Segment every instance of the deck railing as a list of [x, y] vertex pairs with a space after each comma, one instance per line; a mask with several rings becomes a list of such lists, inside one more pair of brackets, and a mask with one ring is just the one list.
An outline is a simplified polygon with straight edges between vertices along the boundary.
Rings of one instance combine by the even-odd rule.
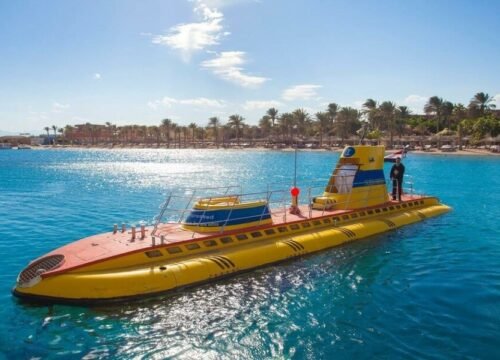
[[[217, 228], [219, 232], [224, 232], [230, 219], [242, 222], [251, 219], [255, 221], [256, 215], [241, 217], [232, 217], [234, 208], [242, 203], [257, 201], [263, 201], [268, 205], [271, 216], [275, 218], [281, 216], [286, 223], [291, 201], [290, 192], [291, 186], [285, 186], [288, 183], [281, 183], [282, 189], [277, 190], [278, 182], [267, 186], [267, 191], [250, 193], [232, 192], [236, 189], [241, 190], [241, 186], [235, 186], [201, 189], [186, 189], [179, 195], [172, 193], [168, 194], [165, 201], [160, 207], [160, 213], [155, 219], [153, 231], [151, 233], [152, 237], [160, 235], [163, 241], [176, 232], [187, 231], [177, 226], [168, 225], [184, 223], [194, 205], [198, 203], [197, 210], [202, 212], [195, 227], [201, 230], [205, 228], [214, 221], [205, 221], [207, 212], [211, 211], [208, 204], [222, 197], [232, 198], [233, 202], [228, 202], [227, 210], [229, 210], [226, 219], [220, 220], [223, 224]], [[309, 205], [307, 214], [301, 214], [307, 218], [317, 216], [320, 211], [322, 216], [330, 211], [348, 209], [354, 206], [359, 208], [367, 205], [373, 200], [385, 201], [387, 197], [380, 199], [380, 194], [373, 194], [370, 186], [357, 188], [357, 201], [348, 196], [345, 202], [338, 202], [334, 204], [334, 209], [330, 209], [326, 206], [322, 209], [313, 209], [312, 205], [315, 197], [324, 195], [325, 191], [329, 193], [336, 192], [335, 185], [324, 186], [325, 180], [317, 180], [308, 182], [309, 186], [302, 191], [300, 203]], [[404, 195], [412, 197], [416, 196], [413, 179], [411, 176], [405, 175]], [[352, 187], [356, 182], [346, 183], [348, 177], [352, 179], [352, 175], [335, 175], [341, 179], [330, 179], [329, 184], [346, 184]], [[259, 224], [264, 221], [268, 213], [265, 207], [258, 218]], [[392, 192], [392, 184], [391, 180], [386, 180], [387, 193]], [[204, 208], [200, 204], [201, 200], [208, 205]], [[192, 231], [192, 237], [196, 236], [197, 231]], [[364, 191], [366, 192], [366, 196], [359, 196]], [[324, 185], [313, 185], [320, 182]], [[283, 191], [283, 186], [289, 188]], [[381, 184], [377, 180], [374, 184]]]

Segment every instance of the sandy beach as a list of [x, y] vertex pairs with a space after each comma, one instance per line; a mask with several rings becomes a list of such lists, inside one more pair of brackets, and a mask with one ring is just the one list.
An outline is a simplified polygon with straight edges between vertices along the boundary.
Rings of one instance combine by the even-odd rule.
[[[412, 150], [408, 151], [408, 154], [418, 154], [442, 156], [457, 156], [500, 156], [500, 152], [493, 152], [487, 149], [467, 148], [467, 149], [451, 151], [442, 151], [437, 149], [425, 150]], [[41, 145], [43, 146], [34, 146], [30, 149], [36, 150], [53, 149], [76, 149], [80, 150], [91, 149], [125, 150], [136, 149], [168, 149], [164, 146], [148, 146], [144, 145], [134, 146], [97, 146], [79, 146], [75, 145], [53, 146]], [[204, 149], [225, 151], [230, 150], [263, 151], [276, 151], [291, 152], [295, 149], [290, 147], [279, 149], [272, 149], [264, 147], [234, 147], [219, 148], [211, 147], [202, 147], [196, 148], [190, 147], [184, 148], [170, 147], [171, 150], [206, 150]], [[314, 152], [312, 151], [324, 152], [328, 151], [335, 152], [341, 152], [343, 148], [321, 149], [316, 149], [302, 148], [298, 151], [305, 152]], [[396, 152], [397, 150], [387, 150], [386, 153], [389, 154]]]

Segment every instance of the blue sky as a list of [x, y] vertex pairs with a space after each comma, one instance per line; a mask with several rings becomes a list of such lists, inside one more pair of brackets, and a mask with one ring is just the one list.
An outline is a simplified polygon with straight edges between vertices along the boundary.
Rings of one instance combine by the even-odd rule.
[[140, 1], [132, 0], [98, 1], [88, 0], [18, 1], [0, 0], [0, 131], [43, 133], [44, 126], [111, 122], [119, 125], [132, 124], [157, 125], [166, 117], [184, 126], [192, 122], [206, 126], [209, 117], [218, 116], [224, 123], [231, 114], [241, 114], [248, 124], [256, 124], [269, 107], [276, 107], [281, 113], [302, 107], [312, 114], [325, 109], [330, 102], [359, 108], [364, 100], [371, 97], [378, 101], [390, 100], [409, 107], [418, 114], [429, 96], [437, 95], [449, 101], [467, 104], [475, 93], [482, 91], [496, 97], [496, 104], [500, 106], [500, 1], [424, 0], [309, 1], [279, 0], [176, 0]]

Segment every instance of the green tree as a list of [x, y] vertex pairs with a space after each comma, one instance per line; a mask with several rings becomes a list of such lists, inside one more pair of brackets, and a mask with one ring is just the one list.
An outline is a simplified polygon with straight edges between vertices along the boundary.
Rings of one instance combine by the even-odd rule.
[[450, 121], [452, 118], [453, 110], [454, 106], [451, 102], [447, 101], [444, 101], [442, 105], [442, 114], [443, 120], [445, 127], [449, 129], [451, 128], [451, 124]]
[[217, 148], [219, 148], [218, 135], [218, 127], [220, 124], [220, 122], [218, 118], [216, 117], [210, 117], [209, 120], [208, 127], [212, 127], [214, 136], [215, 143]]
[[192, 130], [192, 140], [191, 140], [194, 147], [196, 147], [195, 142], [195, 134], [197, 127], [196, 123], [190, 123], [188, 127]]
[[471, 100], [469, 105], [469, 109], [473, 110], [474, 115], [482, 116], [489, 112], [496, 107], [493, 103], [494, 98], [483, 92], [480, 92], [475, 94]]
[[291, 141], [289, 137], [291, 136], [291, 132], [294, 125], [294, 118], [292, 114], [290, 113], [282, 113], [278, 120], [279, 127], [282, 135], [282, 141], [286, 143], [291, 143]]
[[272, 119], [270, 116], [266, 115], [264, 115], [259, 121], [259, 126], [261, 134], [263, 137], [267, 137], [271, 132], [273, 128]]
[[443, 99], [438, 97], [439, 96], [432, 96], [425, 105], [424, 107], [424, 111], [427, 115], [431, 115], [434, 116], [436, 125], [436, 133], [440, 131], [440, 125], [442, 117], [442, 113]]
[[363, 112], [366, 116], [370, 125], [371, 129], [379, 129], [380, 127], [380, 118], [379, 109], [376, 101], [370, 98], [363, 103]]
[[382, 118], [384, 122], [385, 126], [389, 131], [390, 135], [390, 148], [394, 147], [393, 146], [393, 139], [395, 128], [395, 115], [396, 105], [393, 103], [389, 101], [385, 101], [379, 105], [379, 110]]
[[311, 120], [309, 114], [303, 109], [296, 109], [292, 114], [294, 119], [294, 123], [297, 127], [298, 132], [303, 136], [308, 135], [311, 129]]
[[267, 110], [266, 115], [269, 116], [270, 119], [272, 123], [272, 128], [273, 130], [275, 126], [275, 122], [276, 120], [278, 115], [278, 111], [276, 108], [272, 107]]
[[484, 139], [488, 135], [492, 137], [497, 137], [500, 133], [500, 120], [494, 118], [490, 116], [485, 116], [480, 118], [475, 121], [472, 127], [472, 132], [475, 139], [479, 141], [479, 140]]
[[161, 128], [166, 138], [167, 144], [167, 148], [171, 147], [170, 146], [170, 129], [172, 125], [172, 123], [171, 119], [167, 118], [166, 118], [161, 121]]
[[331, 118], [329, 113], [327, 112], [316, 112], [315, 116], [317, 120], [317, 126], [319, 131], [320, 137], [320, 147], [323, 147], [323, 135], [329, 131], [330, 130], [331, 122], [330, 123]]
[[64, 128], [64, 137], [66, 142], [71, 141], [71, 145], [73, 142], [73, 135], [74, 127], [70, 125], [66, 125]]
[[[458, 103], [454, 105], [452, 114], [453, 124], [456, 125], [460, 124], [461, 121], [467, 117], [467, 110], [463, 104], [459, 103]], [[453, 125], [452, 128], [454, 127]]]
[[160, 145], [161, 132], [159, 127], [157, 126], [150, 126], [148, 129], [148, 131], [152, 136], [156, 138], [157, 147], [161, 146]]
[[349, 107], [342, 107], [339, 112], [336, 119], [334, 125], [338, 134], [339, 134], [341, 138], [341, 142], [344, 143], [344, 140], [352, 135], [356, 134], [356, 132], [361, 126], [359, 119], [360, 115], [359, 111], [353, 108]]
[[234, 128], [236, 132], [236, 136], [238, 147], [240, 144], [240, 140], [241, 130], [244, 125], [244, 118], [238, 114], [234, 114], [229, 117], [228, 124], [230, 128]]
[[[179, 126], [175, 123], [172, 122], [170, 126], [172, 130], [174, 135], [173, 142], [174, 143], [173, 147], [175, 148], [177, 146], [176, 144], [177, 140], [177, 136], [180, 131]], [[180, 142], [178, 146], [180, 149]]]
[[187, 141], [189, 130], [187, 126], [182, 126], [181, 128], [182, 130], [184, 145], [185, 148], [187, 148]]
[[47, 132], [47, 141], [49, 145], [50, 143], [50, 135], [49, 133], [50, 129], [47, 125], [45, 128], [44, 126], [44, 130]]
[[378, 144], [382, 136], [382, 131], [381, 133], [380, 129], [376, 129], [371, 131], [367, 134], [367, 138], [371, 140], [377, 140], [377, 142]]
[[52, 124], [52, 129], [54, 133], [54, 138], [53, 143], [54, 145], [57, 141], [57, 128], [58, 130], [57, 126], [53, 125]]
[[396, 131], [399, 137], [403, 136], [404, 135], [404, 131], [407, 124], [406, 123], [411, 113], [407, 106], [399, 106], [396, 110]]
[[339, 107], [338, 108], [338, 104], [334, 103], [329, 103], [327, 108], [327, 112], [329, 115], [331, 119], [332, 124], [333, 123], [337, 115]]

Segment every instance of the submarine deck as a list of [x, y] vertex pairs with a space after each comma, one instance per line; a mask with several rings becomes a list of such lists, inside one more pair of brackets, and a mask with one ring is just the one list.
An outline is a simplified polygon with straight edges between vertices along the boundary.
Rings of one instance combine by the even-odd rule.
[[[141, 239], [140, 228], [136, 232], [136, 238], [132, 240], [131, 228], [124, 232], [118, 231], [115, 235], [111, 232], [103, 233], [81, 239], [61, 247], [43, 256], [58, 255], [64, 255], [64, 263], [55, 269], [46, 272], [43, 276], [49, 276], [71, 270], [108, 259], [118, 257], [125, 254], [139, 252], [157, 247], [163, 247], [175, 244], [180, 244], [192, 242], [202, 239], [206, 239], [244, 232], [261, 229], [308, 220], [312, 220], [328, 216], [338, 215], [380, 207], [381, 206], [352, 210], [318, 210], [310, 209], [308, 204], [299, 206], [301, 214], [292, 214], [287, 211], [285, 217], [285, 209], [271, 209], [272, 223], [239, 230], [227, 231], [223, 233], [218, 232], [212, 233], [199, 233], [184, 229], [177, 223], [163, 223], [158, 226], [156, 234], [156, 244], [153, 248], [151, 234], [153, 226], [146, 227], [145, 237]], [[389, 201], [383, 205], [389, 206], [426, 198], [426, 196], [410, 195], [402, 195], [402, 202], [394, 201]], [[160, 244], [160, 235], [166, 236], [164, 243]]]

